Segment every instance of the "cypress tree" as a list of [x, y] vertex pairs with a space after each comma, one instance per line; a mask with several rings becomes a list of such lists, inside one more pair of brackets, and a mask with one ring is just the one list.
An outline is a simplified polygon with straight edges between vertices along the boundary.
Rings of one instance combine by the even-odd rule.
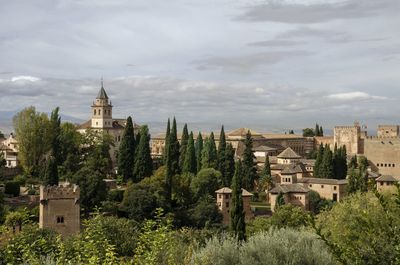
[[133, 178], [134, 161], [135, 143], [135, 139], [132, 118], [129, 116], [127, 120], [120, 146], [119, 145], [118, 158], [118, 172], [123, 178], [126, 181]]
[[140, 129], [136, 135], [135, 139], [134, 152], [135, 156], [134, 154], [134, 162], [135, 164], [138, 157], [136, 154], [138, 153], [138, 148], [141, 137], [141, 131]]
[[58, 113], [59, 111], [59, 106], [52, 111], [49, 124], [50, 128], [51, 135], [49, 141], [50, 139], [50, 156], [47, 162], [45, 170], [44, 179], [44, 184], [51, 185], [58, 185], [59, 180], [58, 171], [58, 166], [63, 162], [60, 157], [61, 145], [60, 135], [61, 133], [61, 119]]
[[317, 155], [317, 157], [314, 166], [313, 176], [316, 177], [320, 177], [321, 173], [322, 159], [323, 159], [324, 149], [323, 144], [321, 143], [318, 150]]
[[341, 149], [341, 166], [342, 172], [341, 179], [345, 179], [347, 176], [347, 152], [346, 147], [344, 144]]
[[180, 173], [179, 166], [179, 143], [177, 137], [177, 131], [176, 120], [174, 116], [172, 128], [169, 135], [168, 144], [168, 148], [166, 151], [166, 197], [167, 203], [171, 203], [172, 189], [172, 182], [173, 176], [174, 176]]
[[193, 136], [193, 132], [191, 132], [189, 136], [187, 148], [185, 153], [185, 157], [182, 169], [183, 174], [184, 173], [191, 173], [196, 174], [196, 168], [197, 164], [196, 157], [194, 142]]
[[334, 178], [338, 179], [338, 174], [340, 174], [340, 151], [337, 147], [337, 146], [336, 142], [334, 146], [333, 159], [332, 163], [333, 165], [333, 174]]
[[166, 150], [168, 150], [169, 143], [170, 127], [170, 120], [168, 117], [167, 127], [165, 137], [165, 143], [163, 153], [163, 159], [165, 165], [166, 163]]
[[196, 168], [197, 172], [198, 170], [199, 172], [202, 167], [202, 162], [201, 164], [202, 157], [203, 143], [203, 139], [201, 134], [200, 131], [197, 137], [195, 145], [196, 155], [197, 164]]
[[243, 155], [243, 174], [244, 178], [243, 183], [243, 187], [248, 190], [252, 190], [253, 188], [254, 181], [257, 179], [257, 175], [256, 164], [254, 161], [255, 157], [252, 148], [253, 150], [253, 145], [250, 131], [248, 131], [246, 135], [246, 138], [244, 142], [245, 146], [245, 149]]
[[242, 195], [242, 164], [240, 160], [235, 164], [235, 173], [232, 182], [232, 192], [230, 212], [230, 230], [240, 242], [246, 239], [245, 215], [244, 211]]
[[264, 187], [262, 188], [266, 188], [268, 191], [273, 185], [273, 181], [272, 179], [271, 168], [268, 154], [265, 159], [264, 167], [263, 168], [261, 173], [261, 177], [264, 184]]
[[226, 154], [226, 139], [224, 130], [224, 126], [222, 126], [221, 129], [219, 141], [217, 156], [217, 169], [221, 172], [223, 180], [224, 179], [227, 177], [223, 174], [225, 174], [225, 169], [224, 171], [225, 166]]
[[232, 179], [235, 171], [235, 162], [234, 157], [235, 151], [232, 145], [233, 144], [228, 143], [226, 147], [225, 154], [224, 168], [223, 171], [224, 171], [223, 176], [224, 186], [228, 186], [227, 187], [231, 186]]
[[321, 178], [333, 178], [333, 157], [332, 152], [327, 144], [324, 149], [323, 157], [322, 162], [321, 170], [320, 172]]
[[201, 157], [202, 161], [202, 168], [212, 168], [217, 169], [217, 152], [213, 132], [211, 132], [210, 137], [207, 137], [203, 148]]
[[280, 191], [276, 198], [275, 211], [285, 204], [284, 194], [281, 192]]
[[323, 137], [324, 135], [324, 134], [322, 126], [320, 126], [319, 131], [319, 136]]
[[315, 136], [319, 136], [320, 132], [320, 129], [318, 123], [316, 123], [315, 130], [315, 134], [314, 132]]
[[188, 143], [189, 134], [188, 131], [187, 124], [185, 124], [183, 128], [182, 137], [181, 135], [180, 150], [180, 156], [179, 165], [181, 169], [183, 168], [183, 164], [185, 159], [185, 155]]
[[149, 141], [150, 141], [150, 134], [149, 134], [147, 125], [143, 125], [145, 126], [141, 126], [140, 133], [141, 137], [140, 138], [140, 142], [138, 143], [138, 147], [136, 155], [137, 157], [134, 169], [134, 178], [137, 182], [143, 179], [152, 175], [153, 165], [152, 159], [151, 157]]
[[349, 168], [357, 168], [358, 166], [357, 157], [355, 154], [351, 159], [349, 164]]

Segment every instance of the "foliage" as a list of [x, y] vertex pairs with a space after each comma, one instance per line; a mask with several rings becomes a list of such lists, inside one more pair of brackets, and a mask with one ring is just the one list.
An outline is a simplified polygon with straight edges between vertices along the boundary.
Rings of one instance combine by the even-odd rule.
[[187, 125], [185, 122], [183, 129], [180, 143], [180, 147], [179, 151], [180, 155], [179, 162], [179, 166], [182, 170], [184, 162], [186, 156], [186, 152], [189, 138], [188, 127], [187, 129]]
[[217, 169], [221, 172], [224, 182], [224, 184], [225, 186], [229, 186], [228, 182], [229, 176], [225, 176], [226, 172], [225, 170], [227, 157], [226, 150], [227, 146], [225, 133], [224, 128], [222, 125], [220, 133], [219, 142], [217, 153]]
[[321, 178], [326, 178], [345, 179], [347, 175], [347, 158], [346, 147], [342, 146], [338, 148], [336, 144], [333, 153], [328, 145], [323, 146], [321, 143], [318, 150], [316, 160], [315, 162], [313, 176]]
[[256, 179], [257, 181], [257, 174], [256, 163], [254, 162], [255, 158], [253, 151], [253, 144], [252, 137], [250, 131], [248, 131], [245, 138], [244, 143], [245, 147], [243, 155], [243, 165], [242, 174], [243, 178], [242, 182], [243, 188], [250, 191], [253, 190], [253, 186]]
[[135, 138], [133, 124], [131, 116], [127, 118], [126, 124], [121, 142], [119, 147], [118, 154], [118, 173], [122, 175], [125, 181], [133, 180], [133, 173], [135, 157]]
[[282, 206], [286, 204], [284, 196], [285, 195], [281, 192], [280, 191], [276, 198], [275, 210], [276, 210]]
[[315, 131], [311, 128], [306, 128], [304, 129], [303, 130], [303, 137], [311, 137], [315, 136]]
[[367, 183], [368, 179], [366, 169], [364, 169], [360, 167], [361, 168], [350, 168], [350, 171], [348, 179], [348, 184], [346, 187], [347, 193], [351, 194], [357, 192], [357, 191], [366, 192], [368, 187]]
[[204, 196], [199, 199], [195, 205], [195, 206], [189, 213], [191, 220], [193, 226], [199, 228], [209, 227], [222, 221], [222, 216], [215, 202], [215, 198], [209, 195], [208, 196]]
[[285, 204], [287, 205], [280, 206], [269, 219], [270, 225], [279, 228], [289, 227], [293, 228], [297, 228], [305, 226], [309, 226], [311, 223], [311, 218], [310, 214], [306, 212], [299, 207], [289, 204]]
[[182, 169], [182, 173], [189, 173], [196, 174], [197, 172], [197, 168], [196, 154], [193, 136], [193, 132], [191, 132], [189, 136], [189, 137], [186, 150]]
[[203, 148], [203, 139], [201, 133], [199, 132], [198, 136], [197, 136], [195, 144], [196, 156], [197, 165], [196, 167], [199, 172], [202, 167], [201, 160], [201, 156]]
[[231, 197], [230, 216], [230, 220], [229, 229], [232, 234], [240, 241], [244, 240], [246, 239], [246, 235], [245, 216], [243, 203], [242, 192], [242, 183], [243, 173], [241, 161], [239, 160], [236, 164], [235, 168], [235, 172], [232, 183], [232, 193]]
[[143, 179], [152, 175], [153, 165], [150, 149], [150, 134], [149, 134], [147, 125], [142, 125], [140, 131], [140, 142], [139, 140], [136, 156], [134, 171], [133, 176], [134, 174], [134, 179], [135, 181], [139, 181]]
[[199, 171], [196, 177], [194, 177], [192, 181], [190, 186], [193, 194], [194, 199], [197, 200], [204, 196], [205, 196], [209, 195], [214, 197], [215, 193], [216, 190], [221, 186], [222, 182], [222, 177], [220, 172], [212, 168], [206, 168]]
[[172, 189], [173, 177], [179, 174], [180, 170], [179, 165], [179, 161], [180, 157], [179, 150], [180, 149], [179, 144], [177, 137], [177, 131], [176, 120], [174, 117], [172, 128], [168, 136], [166, 150], [166, 171], [165, 190], [166, 202], [170, 203], [172, 196]]
[[4, 193], [7, 194], [9, 194], [15, 197], [20, 195], [20, 183], [16, 181], [9, 181], [5, 182], [5, 189]]
[[16, 114], [16, 115], [13, 119], [14, 127], [19, 145], [19, 149], [18, 158], [23, 168], [27, 174], [36, 177], [40, 177], [40, 170], [43, 165], [44, 157], [50, 148], [50, 140], [49, 120], [46, 114], [44, 113], [37, 112], [34, 107], [28, 107]]
[[127, 213], [130, 219], [137, 221], [141, 221], [147, 218], [152, 218], [155, 212], [158, 207], [165, 207], [164, 192], [165, 179], [166, 171], [164, 166], [158, 169], [153, 176], [144, 179], [138, 183], [129, 183], [124, 195], [121, 205], [121, 210]]
[[317, 231], [332, 248], [340, 261], [346, 264], [394, 264], [397, 258], [398, 263], [400, 240], [399, 242], [400, 212], [400, 205], [395, 203], [395, 196], [386, 198], [378, 197], [371, 193], [357, 193], [332, 206], [332, 210], [323, 212], [317, 217]]
[[60, 155], [59, 153], [61, 163], [58, 167], [60, 178], [67, 179], [71, 179], [74, 174], [78, 171], [81, 165], [81, 150], [82, 142], [84, 138], [81, 133], [77, 132], [75, 124], [65, 122], [61, 124], [60, 139]]
[[309, 203], [310, 211], [315, 214], [319, 214], [321, 211], [325, 210], [329, 210], [333, 207], [334, 203], [333, 201], [321, 198], [318, 192], [311, 190], [309, 193]]
[[337, 264], [324, 242], [318, 239], [316, 235], [306, 231], [299, 231], [291, 229], [274, 229], [259, 233], [249, 238], [247, 242], [240, 244], [234, 238], [230, 237], [220, 238], [217, 235], [207, 242], [206, 246], [196, 251], [193, 256], [193, 264], [214, 265], [227, 265], [233, 264], [242, 265], [253, 264], [258, 265], [266, 264], [277, 265], [286, 264], [290, 265], [317, 264]]
[[258, 188], [259, 186], [259, 192], [263, 191], [267, 191], [273, 188], [273, 181], [271, 172], [271, 168], [268, 154], [265, 159], [265, 161], [264, 166], [260, 175], [259, 183]]
[[211, 132], [210, 136], [205, 139], [204, 147], [203, 147], [201, 155], [201, 160], [202, 169], [207, 168], [212, 168], [217, 169], [217, 161], [218, 163], [217, 151], [213, 132]]
[[235, 168], [235, 161], [234, 159], [235, 151], [231, 143], [230, 143], [228, 144], [227, 144], [225, 152], [225, 159], [223, 169], [224, 173], [223, 174], [223, 178], [224, 186], [228, 186], [227, 187], [231, 186], [231, 182], [234, 174]]

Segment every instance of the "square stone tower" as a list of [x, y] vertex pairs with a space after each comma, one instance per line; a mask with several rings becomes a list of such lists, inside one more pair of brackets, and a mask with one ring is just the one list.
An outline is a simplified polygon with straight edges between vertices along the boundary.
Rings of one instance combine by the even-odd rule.
[[40, 186], [40, 208], [39, 227], [54, 230], [59, 233], [64, 237], [79, 233], [80, 229], [80, 206], [79, 202], [80, 194], [80, 188], [76, 185], [71, 185], [67, 186]]

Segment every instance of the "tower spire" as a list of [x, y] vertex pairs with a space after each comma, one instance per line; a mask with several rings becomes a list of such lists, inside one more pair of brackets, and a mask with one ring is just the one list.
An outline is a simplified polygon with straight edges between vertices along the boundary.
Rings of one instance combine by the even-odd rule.
[[101, 88], [103, 88], [104, 90], [103, 83], [103, 76], [101, 76]]

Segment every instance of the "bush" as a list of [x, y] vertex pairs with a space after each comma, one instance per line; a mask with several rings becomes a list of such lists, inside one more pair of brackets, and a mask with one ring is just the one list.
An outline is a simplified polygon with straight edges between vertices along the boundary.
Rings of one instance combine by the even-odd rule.
[[117, 202], [121, 202], [123, 200], [124, 190], [120, 190], [114, 189], [115, 190], [111, 190], [108, 192], [108, 196], [107, 200]]
[[272, 229], [268, 231], [259, 233], [249, 238], [250, 239], [242, 244], [238, 243], [236, 239], [231, 237], [225, 237], [221, 239], [217, 237], [213, 237], [204, 248], [198, 249], [193, 255], [192, 260], [192, 264], [200, 264], [209, 265], [213, 264], [220, 265], [245, 265], [249, 264], [256, 265], [261, 265], [265, 264], [274, 265], [291, 264], [289, 265], [318, 264], [325, 264], [323, 265], [337, 264], [325, 243], [314, 234], [306, 231], [299, 231], [288, 228], [277, 230]]
[[11, 195], [15, 197], [20, 195], [20, 186], [19, 182], [15, 181], [9, 181], [5, 183], [5, 194], [7, 194]]

